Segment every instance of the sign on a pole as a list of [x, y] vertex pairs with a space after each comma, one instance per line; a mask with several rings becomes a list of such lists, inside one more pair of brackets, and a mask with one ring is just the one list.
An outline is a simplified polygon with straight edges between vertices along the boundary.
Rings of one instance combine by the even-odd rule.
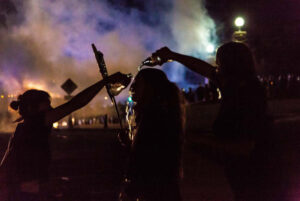
[[71, 79], [67, 79], [61, 86], [61, 87], [69, 96], [77, 87], [77, 86]]

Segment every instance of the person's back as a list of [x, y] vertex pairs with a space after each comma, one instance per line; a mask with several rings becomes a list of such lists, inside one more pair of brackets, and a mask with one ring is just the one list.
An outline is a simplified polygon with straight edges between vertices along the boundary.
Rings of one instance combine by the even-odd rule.
[[11, 139], [11, 151], [17, 155], [15, 155], [17, 162], [16, 166], [18, 170], [17, 174], [20, 181], [33, 180], [38, 179], [41, 183], [43, 180], [47, 180], [48, 175], [48, 171], [50, 160], [50, 150], [49, 143], [48, 139], [51, 132], [51, 127], [44, 124], [43, 118], [43, 114], [37, 116], [30, 121], [18, 124], [16, 131]]
[[267, 107], [265, 95], [265, 91], [257, 79], [254, 77], [241, 82], [237, 85], [235, 82], [229, 83], [223, 90], [223, 95], [218, 116], [214, 123], [213, 130], [214, 135], [225, 142], [238, 142], [242, 143], [251, 141], [255, 144], [253, 148], [250, 152], [239, 154], [238, 152], [243, 150], [244, 146], [240, 146], [240, 148], [236, 149], [237, 153], [231, 152], [229, 153], [223, 152], [222, 165], [224, 166], [226, 175], [237, 200], [264, 200], [271, 197], [275, 187], [270, 187], [272, 176], [269, 174], [273, 171], [269, 169], [273, 162], [271, 161], [274, 154], [272, 154], [272, 137], [270, 132], [271, 122], [268, 118], [266, 111]]
[[178, 180], [178, 176], [181, 159], [180, 155], [181, 150], [180, 149], [182, 142], [180, 130], [178, 127], [178, 123], [172, 114], [168, 113], [161, 108], [150, 108], [143, 116], [139, 125], [139, 129], [133, 142], [132, 159], [135, 166], [133, 174], [140, 178], [147, 179], [152, 179], [164, 181]]
[[[256, 135], [258, 130], [261, 129], [263, 122], [266, 117], [266, 110], [267, 108], [264, 88], [261, 85], [258, 80], [254, 77], [247, 78], [249, 79], [238, 82], [234, 80], [228, 82], [222, 89], [222, 98], [220, 104], [220, 109], [216, 120], [215, 121], [213, 129], [215, 135], [223, 138], [228, 138], [232, 135], [233, 138], [241, 138], [245, 137], [247, 138], [256, 137], [251, 135]], [[248, 136], [243, 136], [246, 132]], [[255, 131], [251, 131], [251, 129], [256, 129]]]
[[168, 80], [162, 71], [155, 69], [145, 69], [140, 71], [131, 87], [131, 92], [134, 94], [132, 98], [136, 103], [135, 109], [136, 115], [135, 119], [137, 127], [136, 133], [133, 140], [127, 178], [130, 182], [125, 190], [125, 194], [121, 194], [121, 200], [123, 200], [125, 195], [134, 200], [139, 199], [150, 201], [156, 201], [181, 200], [179, 185], [179, 178], [181, 163], [181, 155], [183, 139], [183, 127], [181, 106], [179, 90], [175, 85]]

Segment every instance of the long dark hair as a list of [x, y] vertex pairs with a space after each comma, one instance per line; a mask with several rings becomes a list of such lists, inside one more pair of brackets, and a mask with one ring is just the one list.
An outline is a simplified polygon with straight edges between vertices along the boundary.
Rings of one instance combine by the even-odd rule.
[[[184, 99], [180, 91], [174, 82], [170, 82], [164, 72], [160, 70], [151, 68], [147, 68], [140, 71], [135, 78], [137, 81], [136, 85], [141, 84], [145, 84], [145, 89], [148, 89], [146, 98], [148, 100], [144, 103], [137, 102], [136, 110], [137, 114], [137, 119], [139, 118], [138, 115], [145, 112], [146, 110], [150, 110], [155, 107], [155, 108], [159, 108], [163, 110], [171, 115], [174, 115], [174, 117], [182, 127], [180, 128], [184, 131], [185, 119]], [[141, 83], [139, 83], [139, 79]]]
[[[133, 153], [137, 155], [145, 153], [144, 151], [139, 152], [142, 146], [148, 143], [153, 143], [153, 140], [157, 142], [150, 147], [156, 147], [155, 150], [160, 150], [160, 156], [166, 156], [166, 158], [160, 158], [155, 155], [158, 161], [152, 161], [158, 166], [163, 163], [165, 166], [161, 168], [162, 172], [166, 175], [163, 175], [167, 177], [171, 175], [177, 178], [181, 177], [182, 159], [182, 153], [185, 136], [185, 108], [183, 96], [178, 88], [174, 83], [170, 82], [164, 72], [160, 70], [151, 68], [147, 68], [140, 71], [135, 78], [134, 85], [138, 85], [141, 84], [143, 90], [136, 90], [138, 93], [142, 93], [142, 100], [137, 98], [137, 103], [135, 108], [136, 114], [137, 131], [133, 145]], [[153, 173], [156, 174], [157, 170], [153, 172], [146, 167], [142, 167], [146, 169], [139, 171], [141, 171], [148, 175]], [[140, 156], [141, 159], [146, 156]], [[164, 149], [167, 145], [168, 149]], [[163, 171], [167, 168], [167, 172]], [[133, 90], [136, 87], [132, 86]], [[148, 128], [151, 128], [149, 133]], [[166, 160], [168, 164], [165, 164]]]
[[[38, 107], [40, 103], [45, 102], [49, 104], [50, 106], [50, 95], [46, 92], [41, 90], [31, 89], [32, 90], [28, 90], [21, 95], [19, 95], [17, 101], [13, 101], [10, 103], [10, 107], [15, 110], [18, 111], [22, 118], [21, 118], [18, 120], [17, 121], [28, 118], [37, 113], [39, 108]], [[28, 108], [30, 108], [30, 111], [28, 111]]]

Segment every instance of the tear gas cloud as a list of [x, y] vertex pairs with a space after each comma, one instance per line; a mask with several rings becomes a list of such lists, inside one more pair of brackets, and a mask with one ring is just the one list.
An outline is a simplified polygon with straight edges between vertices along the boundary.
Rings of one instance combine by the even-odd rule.
[[[195, 0], [166, 0], [162, 1], [156, 0], [148, 2], [136, 1], [142, 6], [134, 6], [115, 1], [77, 0], [9, 0], [1, 1], [0, 12], [0, 86], [3, 93], [17, 95], [30, 88], [38, 88], [46, 90], [55, 98], [64, 96], [65, 92], [59, 87], [66, 79], [70, 78], [79, 86], [75, 93], [96, 82], [100, 77], [95, 59], [90, 44], [94, 43], [104, 54], [109, 73], [120, 71], [126, 73], [136, 73], [138, 64], [155, 50], [163, 46], [167, 46], [176, 51], [200, 57], [205, 59], [207, 46], [216, 44], [215, 25], [205, 9], [203, 2]], [[164, 69], [170, 79], [176, 82], [186, 82], [184, 75], [185, 69], [177, 64], [171, 63]], [[88, 107], [96, 107], [105, 94], [105, 90]]]

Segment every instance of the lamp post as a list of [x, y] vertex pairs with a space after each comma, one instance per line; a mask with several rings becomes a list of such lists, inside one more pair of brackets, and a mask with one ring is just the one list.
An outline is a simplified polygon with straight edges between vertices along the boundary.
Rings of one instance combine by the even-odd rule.
[[236, 31], [235, 30], [232, 36], [232, 40], [236, 42], [246, 42], [247, 38], [247, 33], [246, 31], [242, 31], [242, 27], [244, 26], [245, 22], [244, 18], [240, 17], [237, 17], [234, 22], [235, 26], [239, 29]]

